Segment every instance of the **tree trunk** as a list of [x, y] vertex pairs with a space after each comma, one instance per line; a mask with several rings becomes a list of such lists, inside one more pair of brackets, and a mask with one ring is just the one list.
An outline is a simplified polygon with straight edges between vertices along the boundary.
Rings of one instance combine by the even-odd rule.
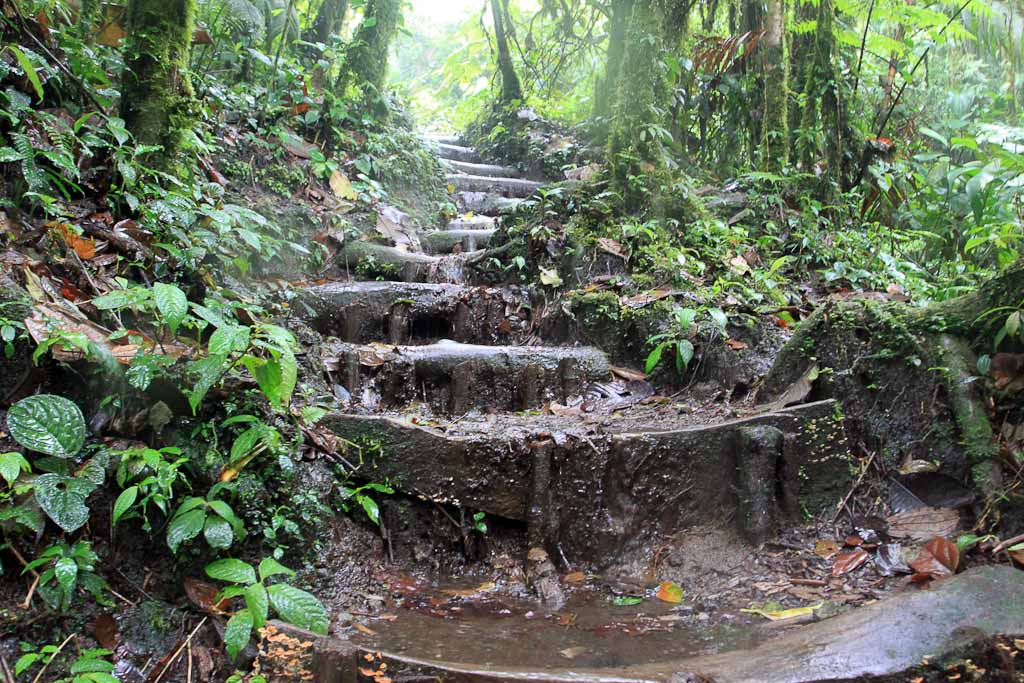
[[612, 188], [622, 197], [627, 208], [637, 208], [643, 199], [641, 184], [630, 179], [654, 173], [662, 167], [662, 144], [655, 127], [665, 128], [657, 113], [663, 91], [664, 79], [661, 69], [661, 52], [663, 45], [663, 18], [658, 10], [659, 0], [635, 0], [628, 23], [621, 71], [623, 76], [616, 91], [616, 100], [613, 106], [608, 155], [611, 171]]
[[139, 145], [159, 145], [163, 150], [152, 157], [157, 168], [180, 175], [187, 174], [187, 166], [181, 158], [187, 135], [197, 121], [197, 108], [188, 72], [189, 56], [194, 24], [195, 0], [129, 0], [126, 25], [125, 66], [122, 77], [121, 115]]
[[[803, 108], [796, 123], [802, 134], [802, 143], [798, 146], [797, 153], [805, 171], [810, 171], [817, 161], [823, 158], [828, 162], [825, 177], [843, 186], [843, 153], [845, 145], [845, 118], [842, 114], [839, 86], [840, 75], [835, 63], [836, 39], [834, 28], [834, 0], [820, 0], [815, 14], [816, 28], [813, 43], [808, 46], [810, 59], [805, 51], [803, 55], [804, 68], [802, 76], [802, 98]], [[820, 141], [820, 146], [809, 144], [809, 140]]]
[[340, 33], [348, 7], [348, 0], [323, 0], [315, 18], [314, 22], [305, 39], [309, 42], [327, 44], [331, 36]]
[[348, 86], [354, 84], [366, 90], [373, 90], [372, 94], [380, 101], [386, 79], [390, 47], [397, 32], [401, 13], [401, 0], [367, 0], [364, 12], [364, 17], [357, 31], [335, 88], [338, 95], [343, 95]]
[[789, 131], [788, 120], [788, 63], [786, 57], [784, 28], [786, 15], [785, 0], [768, 0], [765, 21], [765, 35], [761, 42], [764, 65], [764, 95], [763, 156], [763, 167], [772, 170], [781, 170], [788, 162]]
[[597, 123], [599, 130], [595, 131], [599, 140], [607, 134], [607, 119], [610, 115], [615, 93], [618, 88], [622, 62], [625, 49], [626, 29], [634, 0], [612, 0], [608, 22], [608, 45], [606, 55], [605, 73], [596, 83], [594, 98], [594, 118], [601, 119]]
[[508, 38], [506, 30], [506, 21], [510, 21], [507, 11], [507, 0], [491, 0], [491, 5], [497, 51], [497, 61], [501, 82], [501, 93], [499, 102], [502, 106], [507, 107], [523, 99], [521, 85], [515, 70], [508, 44]]

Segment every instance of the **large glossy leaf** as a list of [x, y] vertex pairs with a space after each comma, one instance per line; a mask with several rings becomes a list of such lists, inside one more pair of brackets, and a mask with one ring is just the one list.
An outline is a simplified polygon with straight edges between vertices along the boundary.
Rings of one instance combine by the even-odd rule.
[[202, 531], [207, 514], [205, 508], [196, 508], [184, 512], [180, 512], [174, 516], [167, 528], [167, 543], [172, 552], [176, 553], [181, 544], [194, 538]]
[[204, 568], [208, 576], [214, 579], [233, 583], [244, 584], [252, 584], [256, 582], [256, 573], [253, 567], [247, 563], [241, 560], [230, 558], [213, 561]]
[[246, 587], [244, 593], [247, 608], [252, 616], [254, 628], [260, 629], [265, 623], [268, 615], [269, 607], [268, 595], [266, 589], [262, 583], [256, 583]]
[[207, 542], [212, 548], [219, 549], [225, 549], [231, 546], [234, 539], [234, 535], [230, 524], [224, 519], [215, 515], [209, 515], [204, 524], [203, 534]]
[[326, 634], [329, 621], [326, 610], [320, 601], [310, 593], [286, 584], [276, 584], [268, 587], [270, 601], [278, 615], [286, 622], [322, 634]]
[[224, 640], [227, 651], [231, 658], [235, 659], [241, 651], [245, 648], [249, 641], [253, 624], [253, 619], [251, 614], [246, 608], [236, 613], [227, 623], [224, 633]]
[[153, 284], [153, 292], [157, 308], [163, 317], [172, 335], [176, 334], [177, 330], [188, 311], [188, 303], [187, 298], [183, 291], [173, 284], [158, 283]]
[[11, 407], [7, 416], [8, 428], [12, 437], [25, 448], [50, 455], [65, 458], [75, 455], [84, 445], [86, 434], [86, 424], [81, 411], [75, 403], [63, 397], [47, 394], [42, 394], [23, 399]]
[[22, 472], [31, 472], [31, 468], [28, 462], [20, 453], [14, 452], [0, 454], [0, 475], [10, 486], [16, 481]]
[[87, 480], [48, 472], [36, 478], [34, 483], [35, 498], [42, 510], [56, 523], [66, 531], [71, 532], [76, 530], [88, 521], [89, 511], [85, 501], [95, 488], [95, 484]]

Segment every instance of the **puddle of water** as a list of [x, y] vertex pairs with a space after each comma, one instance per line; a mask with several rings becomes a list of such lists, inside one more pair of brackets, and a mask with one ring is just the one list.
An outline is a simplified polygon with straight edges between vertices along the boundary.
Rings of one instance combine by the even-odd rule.
[[742, 623], [709, 623], [690, 611], [650, 598], [637, 605], [619, 606], [612, 603], [610, 594], [597, 589], [585, 588], [572, 591], [564, 608], [555, 613], [546, 613], [531, 601], [486, 590], [472, 597], [458, 597], [436, 590], [407, 597], [401, 606], [391, 610], [394, 620], [377, 620], [368, 624], [377, 635], [358, 634], [352, 639], [363, 648], [384, 651], [388, 656], [424, 662], [499, 670], [585, 670], [645, 667], [686, 657], [755, 646], [765, 635]]

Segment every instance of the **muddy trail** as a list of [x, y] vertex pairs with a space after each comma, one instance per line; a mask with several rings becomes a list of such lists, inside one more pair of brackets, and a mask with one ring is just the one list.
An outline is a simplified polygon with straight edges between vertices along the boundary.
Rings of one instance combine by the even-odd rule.
[[[350, 278], [307, 287], [300, 296], [309, 326], [324, 339], [314, 354], [341, 405], [321, 423], [363, 481], [387, 482], [396, 495], [382, 503], [381, 538], [349, 522], [336, 529], [317, 565], [318, 595], [335, 608], [331, 635], [323, 638], [279, 623], [261, 651], [260, 666], [273, 680], [392, 681], [792, 681], [931, 680], [967, 654], [982, 663], [1022, 645], [998, 637], [1024, 633], [1024, 580], [1006, 567], [979, 567], [920, 591], [900, 569], [925, 536], [876, 534], [878, 520], [835, 521], [865, 472], [847, 444], [840, 404], [806, 394], [760, 407], [747, 397], [723, 404], [684, 392], [662, 397], [635, 371], [615, 366], [602, 349], [582, 344], [571, 324], [540, 324], [546, 303], [525, 287], [477, 285], [470, 265], [489, 257], [502, 215], [528, 200], [544, 181], [487, 161], [453, 137], [431, 140], [451, 170], [447, 180], [461, 215], [440, 229], [413, 231], [387, 244], [366, 240], [349, 241], [337, 256]], [[727, 358], [705, 373], [734, 371]], [[1011, 667], [1003, 677], [963, 680], [1016, 680]]]

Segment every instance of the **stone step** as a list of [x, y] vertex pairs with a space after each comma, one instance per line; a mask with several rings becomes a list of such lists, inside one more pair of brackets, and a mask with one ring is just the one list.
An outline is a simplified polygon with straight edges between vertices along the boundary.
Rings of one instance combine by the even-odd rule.
[[473, 251], [487, 247], [496, 231], [494, 228], [486, 229], [449, 229], [440, 231], [434, 231], [421, 236], [422, 244], [426, 252], [432, 254], [445, 254], [452, 253], [458, 245], [463, 252]]
[[445, 133], [427, 133], [424, 137], [429, 141], [438, 144], [458, 145], [461, 137], [457, 134]]
[[496, 220], [493, 216], [479, 215], [473, 215], [469, 218], [465, 218], [459, 217], [452, 220], [445, 226], [444, 230], [465, 230], [490, 229], [495, 227]]
[[452, 161], [457, 161], [469, 163], [483, 163], [483, 160], [477, 151], [471, 148], [453, 144], [442, 143], [438, 143], [437, 146], [440, 158]]
[[[669, 634], [596, 630], [597, 636], [575, 625], [546, 627], [545, 618], [513, 614], [474, 620], [471, 614], [436, 618], [424, 610], [400, 609], [396, 620], [372, 622], [373, 627], [350, 638], [320, 636], [274, 620], [271, 626], [301, 645], [298, 650], [279, 648], [261, 659], [262, 671], [293, 670], [297, 663], [305, 666], [311, 681], [359, 681], [359, 668], [381, 668], [394, 680], [451, 681], [459, 683], [680, 683], [704, 681], [719, 683], [818, 683], [966, 680], [961, 673], [971, 661], [977, 674], [972, 680], [1012, 680], [1017, 637], [1024, 632], [1024, 572], [1005, 566], [982, 566], [934, 583], [928, 590], [912, 589], [814, 623], [784, 628], [742, 628], [740, 639], [709, 628], [684, 623]], [[647, 613], [658, 613], [659, 605], [643, 603]], [[711, 654], [692, 655], [697, 647], [711, 649]]]
[[461, 213], [470, 212], [491, 216], [496, 216], [501, 214], [513, 212], [526, 199], [518, 198], [510, 198], [487, 192], [470, 192], [460, 191], [455, 194], [455, 202]]
[[531, 196], [544, 183], [518, 178], [509, 178], [454, 174], [448, 174], [447, 179], [450, 185], [454, 185], [458, 192], [485, 192], [506, 197], [523, 198]]
[[344, 384], [356, 403], [368, 409], [386, 408], [401, 409], [415, 402], [427, 403], [438, 414], [462, 415], [474, 409], [508, 411], [537, 408], [549, 400], [563, 401], [579, 393], [585, 384], [609, 378], [610, 367], [606, 356], [597, 349], [581, 347], [498, 346], [469, 344], [443, 340], [433, 344], [417, 346], [361, 345], [336, 342], [329, 345], [326, 355], [337, 360], [338, 369], [343, 372]]
[[358, 279], [378, 279], [397, 280], [405, 282], [426, 282], [459, 284], [463, 282], [463, 260], [467, 254], [458, 254], [439, 256], [407, 251], [394, 247], [361, 240], [354, 240], [346, 243], [335, 257], [340, 266]]
[[485, 344], [507, 344], [519, 342], [530, 333], [531, 297], [526, 288], [495, 288], [440, 284], [368, 281], [328, 283], [303, 290], [300, 295], [300, 305], [292, 309], [308, 314], [310, 323], [319, 333], [352, 343], [387, 342], [395, 344], [416, 344], [447, 338], [466, 343]]
[[[436, 501], [461, 505], [527, 524], [572, 565], [611, 564], [624, 555], [656, 547], [675, 532], [698, 524], [723, 524], [730, 520], [749, 539], [758, 543], [787, 519], [832, 509], [851, 487], [855, 461], [849, 453], [837, 402], [824, 401], [704, 425], [697, 417], [631, 409], [590, 419], [567, 415], [512, 414], [415, 421], [406, 415], [372, 417], [338, 413], [325, 418], [328, 428], [347, 441], [366, 447], [359, 476], [376, 481], [392, 481], [399, 490]], [[588, 378], [605, 371], [602, 355], [571, 361], [531, 357], [531, 347], [520, 347], [516, 372], [492, 382], [488, 373], [473, 371], [466, 380], [469, 390], [496, 394], [491, 403], [535, 405], [552, 385], [565, 396], [580, 396]]]
[[447, 161], [448, 165], [455, 171], [463, 174], [479, 176], [519, 178], [523, 175], [518, 169], [511, 167], [499, 165], [470, 163], [455, 161]]

